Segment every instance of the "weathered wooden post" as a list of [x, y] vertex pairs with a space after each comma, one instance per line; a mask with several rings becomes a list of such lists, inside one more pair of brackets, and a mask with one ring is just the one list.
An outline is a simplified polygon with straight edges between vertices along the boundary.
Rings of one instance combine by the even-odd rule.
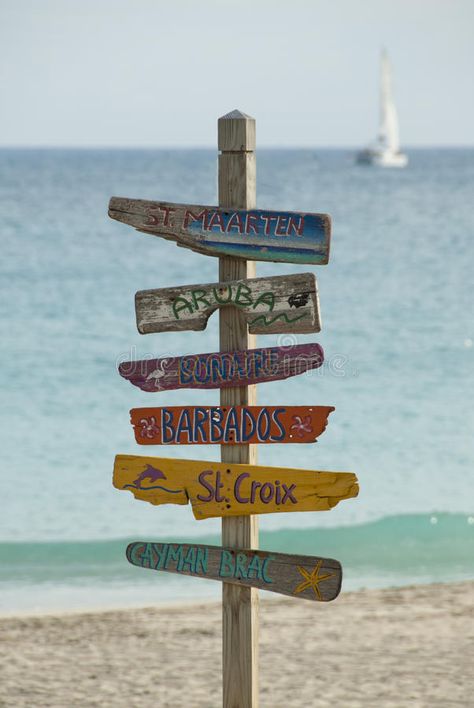
[[[223, 708], [248, 708], [258, 706], [258, 589], [250, 588], [223, 583]], [[256, 142], [255, 119], [236, 110], [218, 119], [218, 144], [219, 154], [218, 177], [219, 207], [248, 210], [256, 207], [256, 163], [255, 150]], [[220, 352], [253, 349], [256, 345], [255, 336], [248, 333], [244, 314], [236, 308], [221, 308], [219, 312]], [[250, 515], [222, 519], [222, 546], [258, 549], [258, 516]], [[256, 277], [256, 262], [240, 258], [220, 257], [219, 262], [219, 282]], [[247, 405], [256, 405], [256, 385], [220, 389], [220, 406]], [[221, 460], [225, 462], [257, 464], [257, 445], [240, 445], [236, 446], [221, 446]]]
[[316, 278], [310, 273], [255, 278], [255, 260], [321, 265], [329, 262], [330, 220], [327, 214], [256, 210], [255, 120], [236, 110], [218, 120], [219, 174], [219, 206], [194, 205], [111, 197], [108, 215], [143, 232], [173, 241], [200, 254], [219, 258], [219, 282], [140, 291], [135, 296], [137, 326], [140, 333], [204, 330], [210, 315], [219, 308], [220, 324], [220, 351], [120, 363], [118, 373], [141, 390], [156, 394], [172, 389], [220, 389], [220, 406], [145, 407], [131, 410], [131, 420], [138, 445], [221, 444], [221, 463], [153, 456], [116, 455], [112, 482], [116, 488], [131, 492], [135, 498], [155, 505], [190, 503], [196, 520], [221, 516], [223, 547], [141, 540], [128, 545], [126, 553], [129, 562], [143, 568], [217, 580], [223, 582], [223, 708], [256, 708], [258, 704], [258, 588], [320, 603], [335, 599], [341, 588], [342, 570], [339, 561], [313, 556], [298, 556], [258, 550], [257, 514], [329, 510], [342, 500], [358, 496], [358, 483], [354, 473], [256, 466], [256, 444], [314, 443], [324, 431], [333, 406], [256, 406], [256, 384], [290, 378], [322, 366], [325, 354], [318, 343], [255, 348], [255, 335], [319, 332], [321, 328]]

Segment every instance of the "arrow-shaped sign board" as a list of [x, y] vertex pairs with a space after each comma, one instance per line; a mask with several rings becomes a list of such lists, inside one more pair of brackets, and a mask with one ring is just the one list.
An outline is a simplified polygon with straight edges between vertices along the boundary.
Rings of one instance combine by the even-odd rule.
[[335, 560], [311, 556], [276, 553], [249, 549], [223, 548], [209, 545], [136, 541], [127, 546], [126, 555], [129, 562], [135, 566], [184, 575], [216, 580], [237, 585], [257, 588], [301, 599], [316, 601], [329, 601], [335, 599], [340, 592], [342, 577], [342, 569], [340, 563]]
[[251, 334], [306, 333], [319, 332], [321, 328], [316, 280], [312, 273], [303, 273], [294, 275], [247, 279], [222, 283], [200, 284], [141, 291], [137, 292], [135, 298], [137, 325], [140, 334], [171, 331], [202, 330], [206, 328], [209, 316], [220, 307], [233, 306], [243, 312]]
[[331, 223], [329, 215], [312, 213], [279, 211], [226, 209], [213, 206], [179, 204], [164, 202], [112, 197], [109, 204], [109, 217], [134, 227], [140, 231], [175, 241], [179, 245], [206, 255], [219, 257], [229, 256], [252, 260], [324, 265], [328, 263]]
[[341, 500], [357, 496], [359, 490], [356, 475], [346, 472], [314, 471], [238, 464], [124, 455], [117, 455], [115, 459], [113, 483], [116, 488], [131, 491], [135, 498], [156, 505], [171, 503], [185, 505], [190, 501], [196, 519], [270, 513], [304, 511], [322, 511], [331, 509]]
[[138, 408], [130, 410], [131, 419], [137, 443], [143, 445], [170, 445], [215, 444], [227, 445], [260, 443], [313, 443], [326, 427], [329, 414], [336, 409], [328, 406], [231, 406], [225, 407], [217, 406], [209, 407], [187, 406], [175, 407]]
[[153, 392], [167, 390], [187, 388], [205, 389], [244, 386], [252, 384], [285, 379], [320, 367], [325, 359], [322, 348], [318, 343], [246, 350], [222, 353], [218, 352], [121, 363], [118, 368], [120, 375], [144, 391]]

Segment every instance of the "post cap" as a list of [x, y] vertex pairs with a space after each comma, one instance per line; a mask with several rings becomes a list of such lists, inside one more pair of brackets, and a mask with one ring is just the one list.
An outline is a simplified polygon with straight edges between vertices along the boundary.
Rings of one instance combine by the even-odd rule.
[[256, 142], [256, 122], [254, 118], [236, 109], [218, 119], [218, 149], [224, 152], [236, 151], [246, 152], [255, 150]]

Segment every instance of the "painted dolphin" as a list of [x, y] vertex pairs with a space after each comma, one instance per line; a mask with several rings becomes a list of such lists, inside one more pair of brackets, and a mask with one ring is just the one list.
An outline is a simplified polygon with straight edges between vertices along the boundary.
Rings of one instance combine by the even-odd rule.
[[144, 480], [149, 479], [151, 483], [155, 482], [160, 479], [167, 479], [163, 472], [160, 470], [155, 468], [148, 463], [145, 468], [133, 482], [133, 483], [137, 488], [141, 488], [141, 484]]

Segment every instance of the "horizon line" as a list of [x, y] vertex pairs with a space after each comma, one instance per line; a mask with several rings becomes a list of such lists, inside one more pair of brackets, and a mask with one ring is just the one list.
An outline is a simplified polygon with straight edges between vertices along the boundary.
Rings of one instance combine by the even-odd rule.
[[[124, 144], [126, 145], [113, 144], [109, 145], [98, 144], [0, 144], [0, 150], [18, 149], [33, 150], [49, 149], [92, 150], [214, 150], [218, 150], [217, 145], [202, 145], [190, 144], [178, 145], [174, 144], [142, 145]], [[321, 145], [313, 144], [290, 145], [286, 144], [277, 145], [268, 143], [257, 146], [256, 151], [260, 149], [279, 150], [349, 150], [353, 151], [365, 149], [359, 144], [354, 145], [342, 144]], [[454, 143], [406, 144], [401, 151], [423, 149], [474, 149], [474, 142], [470, 144]]]

